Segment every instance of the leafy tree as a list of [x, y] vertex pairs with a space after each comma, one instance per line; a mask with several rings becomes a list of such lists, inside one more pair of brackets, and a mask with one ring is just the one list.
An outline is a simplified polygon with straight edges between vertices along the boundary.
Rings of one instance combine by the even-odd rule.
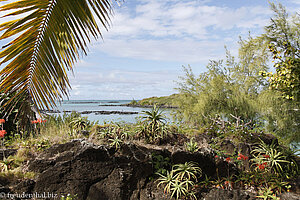
[[56, 105], [56, 101], [61, 99], [63, 95], [68, 95], [68, 91], [70, 87], [67, 71], [73, 69], [73, 65], [82, 54], [86, 54], [87, 50], [87, 46], [91, 39], [101, 36], [101, 31], [99, 25], [95, 22], [98, 20], [103, 28], [108, 28], [112, 11], [112, 1], [108, 0], [46, 0], [42, 1], [24, 0], [19, 0], [15, 2], [5, 4], [0, 7], [0, 12], [10, 12], [4, 16], [4, 19], [14, 15], [15, 19], [0, 24], [0, 30], [4, 33], [0, 36], [0, 40], [10, 39], [10, 42], [3, 46], [0, 55], [1, 60], [0, 65], [6, 65], [0, 73], [1, 80], [0, 85], [0, 93], [5, 94], [13, 94], [7, 102], [1, 104], [2, 110], [1, 112], [7, 116], [18, 105], [19, 113], [29, 113], [32, 107], [27, 105], [32, 105], [37, 109], [48, 109]]
[[262, 44], [262, 40], [256, 39], [249, 37], [248, 41], [240, 40], [241, 47], [237, 61], [227, 50], [226, 53], [226, 60], [215, 61], [211, 61], [207, 66], [208, 71], [200, 74], [197, 78], [193, 73], [190, 67], [184, 69], [185, 73], [185, 77], [180, 77], [182, 81], [179, 85], [178, 89], [182, 95], [178, 103], [180, 106], [179, 115], [183, 114], [183, 118], [195, 124], [207, 124], [214, 115], [220, 115], [223, 117], [230, 119], [230, 113], [241, 118], [241, 120], [249, 120], [256, 121], [258, 118], [258, 111], [255, 106], [257, 97], [259, 93], [260, 87], [266, 81], [259, 75], [259, 71], [267, 69], [267, 56], [261, 51], [265, 52], [267, 48], [261, 49]]
[[299, 107], [295, 102], [282, 98], [282, 93], [277, 91], [269, 90], [265, 90], [259, 95], [258, 102], [259, 107], [258, 108], [265, 123], [265, 128], [270, 132], [276, 135], [281, 137], [286, 143], [295, 143], [300, 142], [300, 130], [299, 124], [300, 120]]
[[[208, 71], [200, 74], [198, 78], [194, 75], [190, 67], [184, 69], [185, 75], [179, 85], [178, 89], [181, 95], [178, 103], [180, 107], [178, 115], [187, 121], [194, 124], [203, 125], [207, 124], [214, 115], [219, 115], [230, 120], [230, 114], [239, 117], [244, 121], [261, 122], [268, 131], [275, 134], [283, 139], [288, 143], [300, 141], [300, 134], [299, 123], [300, 119], [299, 96], [299, 54], [300, 36], [299, 31], [300, 20], [299, 15], [295, 15], [292, 19], [288, 19], [288, 15], [281, 4], [277, 6], [270, 4], [275, 14], [271, 21], [270, 25], [266, 26], [265, 33], [254, 38], [250, 36], [248, 39], [239, 41], [240, 46], [239, 51], [238, 58], [234, 59], [227, 50], [225, 60], [215, 61], [210, 61], [207, 67]], [[275, 63], [276, 73], [266, 73], [272, 60]], [[276, 90], [268, 90], [268, 86]], [[270, 76], [268, 80], [263, 77]], [[286, 98], [279, 98], [282, 96]]]
[[288, 143], [295, 142], [300, 142], [300, 107], [299, 97], [300, 91], [300, 19], [299, 14], [296, 14], [290, 18], [285, 8], [280, 4], [276, 5], [271, 3], [271, 9], [274, 11], [274, 15], [271, 19], [270, 25], [266, 26], [265, 33], [261, 36], [266, 42], [271, 53], [271, 59], [277, 72], [274, 73], [270, 72], [262, 72], [264, 77], [269, 77], [268, 81], [271, 91], [266, 91], [261, 94], [261, 99], [265, 99], [265, 101], [261, 101], [261, 108], [267, 122], [267, 129], [284, 138]]
[[272, 54], [273, 58], [274, 66], [276, 70], [276, 73], [268, 72], [270, 73], [263, 72], [264, 76], [269, 78], [270, 87], [281, 92], [283, 97], [287, 99], [293, 100], [299, 103], [300, 97], [300, 15], [298, 14], [294, 15], [290, 20], [285, 8], [279, 3], [277, 7], [275, 4], [271, 3], [271, 9], [274, 11], [275, 15], [271, 20], [271, 24], [268, 26], [266, 26], [266, 32], [263, 36], [269, 44], [269, 48]]

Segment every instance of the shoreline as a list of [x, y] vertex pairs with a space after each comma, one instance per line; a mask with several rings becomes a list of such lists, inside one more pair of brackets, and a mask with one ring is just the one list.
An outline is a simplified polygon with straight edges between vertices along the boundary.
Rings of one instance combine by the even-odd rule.
[[44, 111], [40, 111], [47, 114], [54, 114], [65, 113], [69, 113], [74, 112], [82, 114], [87, 114], [104, 115], [109, 115], [113, 114], [124, 115], [128, 115], [139, 114], [139, 112], [133, 111], [102, 111], [104, 110], [98, 111], [79, 111], [81, 112], [76, 111], [72, 111], [66, 110], [67, 111], [51, 110], [42, 110]]

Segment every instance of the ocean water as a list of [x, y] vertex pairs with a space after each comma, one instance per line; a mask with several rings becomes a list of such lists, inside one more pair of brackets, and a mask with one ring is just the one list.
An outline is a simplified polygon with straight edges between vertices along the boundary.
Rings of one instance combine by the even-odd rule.
[[[88, 111], [119, 111], [138, 112], [139, 114], [115, 114], [101, 115], [97, 115], [93, 113], [89, 114], [82, 114], [82, 116], [86, 116], [89, 120], [94, 121], [99, 121], [100, 124], [103, 124], [105, 122], [119, 122], [134, 123], [136, 122], [138, 117], [142, 116], [142, 114], [140, 114], [143, 110], [151, 110], [148, 108], [133, 107], [121, 106], [121, 105], [130, 103], [132, 101], [130, 100], [65, 100], [61, 102], [55, 110], [57, 110], [61, 111], [60, 115], [62, 115], [64, 110], [65, 111], [75, 111], [79, 112]], [[111, 105], [109, 106], [104, 106], [106, 105]], [[56, 115], [58, 114], [54, 114], [52, 115]]]

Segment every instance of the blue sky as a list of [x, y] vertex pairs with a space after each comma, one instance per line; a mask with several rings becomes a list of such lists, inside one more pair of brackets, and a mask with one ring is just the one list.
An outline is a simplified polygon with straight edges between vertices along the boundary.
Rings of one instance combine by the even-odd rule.
[[[70, 99], [140, 99], [153, 96], [164, 96], [174, 93], [178, 76], [183, 75], [182, 66], [190, 65], [196, 74], [206, 71], [206, 64], [210, 61], [224, 58], [224, 44], [236, 56], [239, 36], [246, 38], [249, 31], [254, 35], [260, 34], [268, 23], [272, 14], [267, 0], [126, 0], [121, 6], [115, 5], [111, 28], [107, 32], [103, 29], [103, 40], [93, 41], [89, 48], [88, 56], [84, 57], [75, 65], [74, 76], [70, 73], [71, 86]], [[300, 10], [300, 0], [282, 0], [277, 2], [283, 3], [291, 14]]]

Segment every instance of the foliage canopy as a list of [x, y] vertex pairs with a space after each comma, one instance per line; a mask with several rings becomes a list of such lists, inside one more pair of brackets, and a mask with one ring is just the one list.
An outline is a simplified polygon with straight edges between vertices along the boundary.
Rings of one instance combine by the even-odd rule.
[[[267, 128], [269, 132], [274, 133], [289, 142], [300, 142], [300, 132], [299, 123], [300, 119], [299, 98], [300, 58], [299, 60], [300, 44], [299, 38], [300, 34], [300, 18], [297, 14], [290, 21], [283, 6], [271, 4], [271, 8], [275, 13], [269, 25], [265, 27], [265, 33], [254, 38], [250, 36], [245, 40], [240, 39], [239, 44], [240, 45], [238, 57], [234, 58], [227, 49], [226, 52], [226, 59], [217, 61], [210, 61], [207, 67], [207, 71], [200, 74], [198, 77], [194, 75], [190, 66], [184, 68], [185, 75], [181, 79], [178, 89], [180, 93], [178, 103], [180, 108], [177, 117], [195, 125], [202, 126], [208, 125], [211, 121], [217, 115], [224, 119], [230, 120], [236, 120], [229, 116], [233, 115], [238, 117], [245, 122], [249, 122]], [[273, 60], [276, 73], [267, 72], [271, 62]], [[268, 88], [275, 89], [270, 91]], [[265, 78], [269, 75], [269, 79]]]
[[1, 60], [0, 65], [4, 65], [4, 69], [0, 73], [1, 80], [0, 85], [0, 93], [13, 94], [10, 99], [1, 105], [4, 110], [2, 112], [9, 115], [15, 106], [20, 103], [19, 110], [23, 113], [29, 112], [30, 107], [29, 104], [33, 104], [36, 109], [48, 109], [56, 105], [56, 101], [61, 99], [64, 95], [68, 95], [68, 91], [70, 87], [67, 71], [72, 70], [74, 62], [76, 62], [80, 55], [86, 54], [88, 44], [93, 38], [97, 38], [102, 35], [99, 24], [106, 29], [109, 27], [110, 19], [112, 12], [112, 1], [108, 0], [47, 0], [41, 1], [23, 0], [19, 0], [15, 2], [5, 4], [0, 7], [0, 11], [8, 13], [2, 17], [9, 20], [12, 15], [15, 19], [0, 24], [0, 30], [4, 33], [0, 36], [0, 40], [10, 40], [4, 47], [3, 45], [0, 55]]

